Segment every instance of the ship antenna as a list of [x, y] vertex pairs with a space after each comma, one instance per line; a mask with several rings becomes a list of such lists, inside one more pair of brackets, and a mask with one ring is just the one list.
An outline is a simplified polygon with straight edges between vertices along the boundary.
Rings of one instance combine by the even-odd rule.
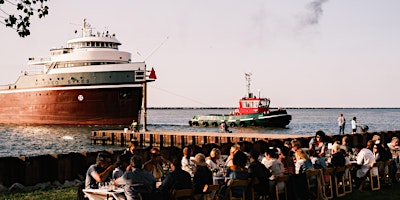
[[252, 75], [250, 71], [249, 73], [245, 73], [244, 72], [247, 83], [247, 97], [250, 97], [250, 87], [251, 83], [250, 85], [251, 79], [251, 75]]

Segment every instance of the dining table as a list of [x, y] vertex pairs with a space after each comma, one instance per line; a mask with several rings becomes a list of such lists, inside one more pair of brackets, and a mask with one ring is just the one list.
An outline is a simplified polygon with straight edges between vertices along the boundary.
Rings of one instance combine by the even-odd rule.
[[85, 189], [82, 190], [86, 197], [90, 200], [109, 200], [107, 199], [113, 200], [111, 199], [120, 200], [125, 200], [124, 189], [122, 188], [116, 188], [112, 189], [105, 187], [96, 189], [91, 188]]

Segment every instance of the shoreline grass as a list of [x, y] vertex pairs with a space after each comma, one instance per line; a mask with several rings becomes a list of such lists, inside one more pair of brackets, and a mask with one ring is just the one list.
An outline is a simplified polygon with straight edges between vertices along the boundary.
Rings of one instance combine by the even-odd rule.
[[[77, 194], [78, 186], [73, 186], [75, 187], [71, 187], [59, 189], [39, 190], [28, 192], [18, 193], [0, 194], [0, 200], [73, 200], [77, 199]], [[389, 200], [396, 200], [400, 199], [400, 183], [395, 183], [390, 187], [381, 184], [381, 190], [376, 191], [372, 191], [367, 189], [360, 191], [353, 187], [353, 192], [345, 196], [340, 198], [335, 198], [341, 200], [352, 200], [356, 199], [371, 200], [378, 200], [382, 199]]]

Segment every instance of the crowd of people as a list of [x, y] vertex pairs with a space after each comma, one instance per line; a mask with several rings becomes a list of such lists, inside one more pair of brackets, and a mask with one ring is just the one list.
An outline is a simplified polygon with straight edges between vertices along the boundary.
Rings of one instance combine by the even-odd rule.
[[[328, 145], [327, 137], [323, 131], [317, 131], [308, 144], [302, 144], [297, 140], [286, 141], [281, 145], [268, 144], [264, 146], [258, 146], [254, 145], [250, 148], [245, 148], [239, 144], [230, 144], [229, 155], [222, 155], [221, 148], [212, 148], [206, 152], [196, 152], [189, 146], [183, 148], [180, 154], [167, 159], [161, 154], [159, 149], [153, 147], [149, 151], [150, 157], [148, 161], [144, 161], [143, 157], [136, 154], [137, 141], [132, 141], [128, 148], [119, 156], [113, 165], [112, 155], [108, 153], [99, 153], [95, 164], [91, 165], [87, 171], [85, 184], [85, 188], [97, 188], [101, 183], [111, 181], [114, 185], [124, 187], [126, 199], [138, 199], [138, 195], [143, 199], [169, 199], [173, 190], [186, 189], [193, 189], [193, 195], [195, 199], [200, 199], [207, 191], [208, 186], [215, 184], [213, 177], [223, 176], [217, 195], [222, 199], [227, 198], [227, 189], [233, 180], [250, 180], [257, 178], [257, 184], [252, 185], [256, 195], [273, 197], [278, 177], [285, 175], [290, 177], [287, 185], [289, 199], [310, 199], [306, 176], [307, 170], [345, 166], [352, 161], [356, 163], [351, 172], [354, 182], [357, 187], [362, 183], [374, 162], [393, 160], [386, 170], [393, 177], [397, 177], [390, 181], [400, 181], [399, 151], [399, 138], [393, 137], [390, 143], [385, 144], [377, 134], [363, 146], [350, 146], [349, 137], [343, 136]], [[246, 188], [238, 186], [230, 188], [233, 196], [240, 197]]]

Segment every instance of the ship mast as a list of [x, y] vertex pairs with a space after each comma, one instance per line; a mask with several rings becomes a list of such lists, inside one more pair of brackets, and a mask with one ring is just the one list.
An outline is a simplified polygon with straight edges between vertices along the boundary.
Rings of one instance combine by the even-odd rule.
[[250, 90], [251, 80], [252, 73], [250, 71], [249, 73], [245, 73], [245, 78], [247, 82], [247, 98], [252, 98], [253, 95], [252, 94]]

